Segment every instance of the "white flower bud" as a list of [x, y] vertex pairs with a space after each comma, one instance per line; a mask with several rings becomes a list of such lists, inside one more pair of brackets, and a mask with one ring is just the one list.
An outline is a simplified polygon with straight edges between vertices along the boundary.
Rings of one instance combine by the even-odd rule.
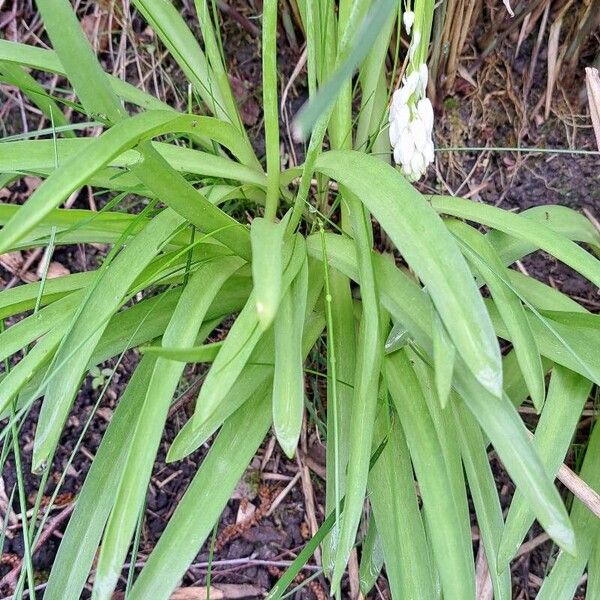
[[403, 21], [405, 28], [407, 34], [410, 35], [411, 29], [415, 19], [415, 15], [413, 11], [406, 11], [403, 15]]
[[400, 139], [401, 128], [397, 119], [395, 119], [390, 122], [389, 131], [389, 136], [390, 142], [393, 147], [397, 145]]
[[424, 125], [426, 132], [429, 138], [432, 134], [433, 126], [433, 121], [434, 117], [433, 110], [430, 100], [425, 97], [419, 100], [417, 104], [417, 112], [420, 118]]
[[409, 99], [415, 92], [419, 84], [419, 76], [418, 72], [414, 71], [404, 79], [402, 87], [398, 91], [398, 99], [401, 104], [407, 104]]
[[394, 147], [394, 159], [397, 164], [409, 165], [412, 157], [416, 150], [413, 138], [412, 137], [408, 128], [402, 130], [398, 143]]
[[409, 126], [411, 135], [414, 141], [414, 144], [417, 150], [421, 151], [424, 149], [427, 142], [427, 134], [423, 123], [421, 119], [417, 118], [412, 120]]
[[411, 62], [414, 60], [414, 56], [419, 45], [420, 44], [421, 36], [420, 32], [415, 30], [413, 34], [411, 42], [409, 46], [409, 58]]
[[410, 164], [413, 175], [415, 179], [419, 179], [425, 171], [426, 167], [425, 160], [421, 152], [417, 152], [413, 153]]

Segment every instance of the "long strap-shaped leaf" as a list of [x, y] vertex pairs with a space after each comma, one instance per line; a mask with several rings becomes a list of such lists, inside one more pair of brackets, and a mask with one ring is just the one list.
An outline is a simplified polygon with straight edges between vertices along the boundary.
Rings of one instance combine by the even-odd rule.
[[[461, 358], [456, 364], [454, 385], [486, 434], [491, 440], [511, 476], [527, 497], [541, 524], [559, 545], [573, 552], [575, 546], [573, 533], [562, 500], [545, 472], [543, 466], [528, 437], [527, 432], [518, 414], [506, 396], [500, 401], [487, 392], [472, 376]], [[373, 260], [380, 291], [382, 304], [389, 312], [394, 320], [405, 324], [418, 344], [431, 356], [432, 352], [431, 323], [431, 304], [416, 283], [383, 256], [375, 256]], [[356, 281], [358, 277], [354, 248], [351, 242], [337, 235], [328, 235], [327, 239], [328, 257], [332, 265]], [[309, 253], [317, 259], [320, 255], [320, 241], [316, 235], [307, 240]]]
[[464, 541], [461, 512], [454, 502], [453, 485], [448, 475], [444, 454], [417, 377], [404, 350], [387, 356], [384, 362], [384, 371], [389, 390], [396, 407], [407, 440], [422, 496], [425, 514], [428, 524], [428, 532], [442, 583], [444, 597], [466, 599], [475, 598], [475, 587], [473, 561], [470, 557], [470, 536]]
[[[193, 419], [188, 420], [171, 445], [167, 457], [167, 463], [180, 460], [204, 444], [217, 429], [242, 405], [257, 393], [257, 391], [270, 382], [273, 375], [274, 355], [273, 339], [271, 334], [267, 333], [261, 340], [252, 355], [249, 362], [236, 380], [233, 388], [223, 399], [214, 413], [199, 427], [194, 427]], [[316, 342], [324, 327], [324, 317], [318, 313], [313, 313], [310, 318], [305, 319], [302, 343], [302, 362]]]
[[[536, 428], [534, 444], [539, 453], [550, 476], [554, 476], [566, 454], [582, 410], [591, 389], [591, 382], [583, 377], [556, 364], [552, 372], [547, 401]], [[498, 555], [498, 569], [502, 570], [507, 567], [534, 520], [534, 516], [524, 497], [517, 488], [509, 509]]]
[[[537, 596], [537, 600], [571, 600], [576, 591], [586, 564], [594, 547], [600, 535], [600, 520], [584, 505], [576, 498], [571, 513], [571, 518], [575, 528], [578, 546], [578, 552], [575, 557], [563, 551], [559, 555], [549, 575], [545, 580]], [[600, 491], [600, 428], [596, 422], [588, 444], [580, 475], [582, 479], [596, 491]], [[588, 595], [589, 600], [595, 600]]]
[[46, 29], [50, 35], [55, 49], [86, 110], [94, 117], [110, 123], [115, 123], [126, 117], [127, 113], [114, 92], [108, 84], [107, 78], [96, 58], [90, 45], [81, 31], [81, 27], [69, 0], [37, 0], [36, 4], [42, 16]]
[[[55, 51], [25, 44], [0, 39], [0, 60], [63, 76], [67, 74], [64, 66]], [[148, 110], [169, 110], [176, 112], [167, 104], [162, 102], [150, 94], [117, 77], [106, 74], [108, 84], [119, 98]]]
[[[5, 172], [21, 172], [50, 173], [56, 168], [56, 164], [62, 165], [76, 155], [81, 156], [86, 154], [90, 146], [95, 143], [95, 138], [76, 138], [72, 139], [42, 140], [26, 140], [0, 143], [0, 171]], [[252, 183], [262, 187], [266, 187], [266, 178], [260, 171], [226, 157], [162, 142], [153, 142], [152, 145], [167, 162], [177, 171], [191, 174], [237, 180], [243, 183]], [[125, 152], [110, 161], [109, 167], [128, 168], [138, 165], [143, 159], [139, 151], [133, 149]], [[125, 170], [119, 170], [114, 173], [121, 180], [125, 174]]]
[[[259, 326], [256, 310], [254, 292], [231, 328], [224, 343], [209, 372], [200, 391], [196, 405], [194, 417], [194, 427], [200, 427], [216, 411], [220, 403], [232, 387], [248, 361], [254, 349], [264, 333]], [[306, 251], [304, 239], [300, 236], [293, 236], [284, 252], [285, 262], [281, 291], [285, 293], [300, 268], [306, 259]]]
[[505, 269], [500, 258], [484, 235], [480, 233], [473, 228], [459, 221], [452, 221], [447, 224], [451, 232], [455, 234], [467, 258], [481, 275], [486, 283], [503, 320], [511, 335], [512, 342], [534, 405], [539, 413], [543, 405], [545, 397], [544, 373], [538, 348], [524, 308], [519, 298], [504, 277]]
[[[545, 205], [530, 208], [517, 214], [547, 227], [556, 233], [573, 241], [583, 242], [595, 248], [597, 252], [600, 248], [600, 233], [585, 216], [568, 207], [560, 205]], [[486, 236], [490, 242], [501, 256], [505, 264], [511, 264], [520, 257], [536, 250], [537, 246], [533, 241], [522, 237], [517, 237], [508, 232], [493, 228]]]
[[[181, 363], [159, 358], [156, 362], [145, 396], [140, 419], [134, 432], [124, 471], [120, 479], [114, 507], [107, 525], [99, 558], [94, 588], [94, 596], [101, 600], [110, 598], [119, 577], [143, 502], [155, 457], [171, 400], [185, 366]], [[186, 285], [163, 337], [165, 345], [184, 347], [193, 345], [198, 331], [210, 305], [222, 285], [243, 263], [239, 258], [230, 257], [207, 263], [196, 271]]]
[[293, 457], [301, 432], [304, 407], [304, 383], [302, 342], [308, 291], [308, 266], [306, 258], [303, 265], [283, 298], [274, 325], [275, 351], [275, 364], [273, 386], [273, 423], [278, 442], [288, 457]]
[[[5, 226], [0, 232], [0, 253], [4, 252], [43, 219], [50, 211], [61, 203], [74, 191], [86, 183], [91, 176], [124, 151], [143, 141], [158, 135], [180, 131], [203, 131], [223, 143], [233, 148], [237, 144], [233, 127], [209, 117], [178, 116], [168, 111], [153, 111], [136, 115], [112, 127], [91, 144], [85, 157], [75, 156], [59, 169], [53, 172], [32, 195], [28, 201]], [[176, 195], [169, 195], [168, 201], [174, 209], [180, 211], [203, 231], [215, 231], [215, 237], [225, 236], [224, 241], [230, 241], [231, 228], [243, 229], [239, 224], [197, 193], [195, 205], [191, 206]], [[237, 251], [243, 256], [249, 256], [249, 236], [246, 232], [246, 238], [238, 234]]]
[[[42, 112], [45, 115], [51, 120], [53, 127], [67, 126], [69, 123], [55, 101], [37, 81], [19, 65], [8, 62], [0, 62], [0, 77], [12, 85], [14, 85], [23, 91]], [[74, 137], [74, 132], [66, 130], [64, 134], [68, 137]]]
[[46, 600], [78, 600], [87, 579], [107, 519], [115, 499], [115, 489], [125, 462], [127, 451], [131, 442], [131, 432], [140, 416], [140, 412], [156, 359], [152, 357], [142, 359], [129, 382], [126, 389], [119, 402], [91, 466], [62, 540], [50, 574], [45, 595]]
[[168, 49], [171, 55], [182, 69], [189, 80], [212, 113], [219, 118], [228, 120], [238, 128], [240, 136], [246, 140], [246, 136], [229, 86], [220, 79], [214, 77], [213, 70], [209, 64], [204, 53], [182, 17], [170, 0], [134, 0], [135, 5]]
[[357, 342], [356, 372], [352, 398], [352, 410], [350, 420], [349, 444], [345, 509], [343, 513], [338, 540], [334, 540], [337, 546], [331, 583], [334, 590], [338, 588], [353, 546], [362, 513], [369, 469], [369, 460], [376, 412], [379, 381], [383, 351], [383, 318], [380, 314], [378, 288], [372, 262], [369, 213], [351, 190], [343, 189], [343, 196], [348, 205], [356, 249], [362, 300], [362, 309]]
[[455, 197], [433, 196], [431, 199], [432, 205], [438, 212], [481, 223], [533, 244], [534, 248], [540, 248], [551, 254], [583, 275], [600, 288], [600, 262], [572, 241], [556, 233], [542, 223], [487, 205]]
[[499, 574], [496, 566], [499, 547], [504, 525], [503, 516], [494, 478], [489, 461], [485, 442], [481, 431], [472, 415], [468, 411], [462, 400], [455, 399], [451, 409], [454, 415], [457, 435], [460, 441], [462, 457], [471, 496], [475, 509], [489, 571], [496, 600], [511, 600], [512, 595], [510, 571], [505, 571]]
[[[424, 199], [395, 169], [374, 157], [359, 152], [333, 151], [321, 155], [317, 161], [316, 169], [337, 180], [357, 195], [389, 235], [406, 260], [426, 285], [430, 296], [448, 331], [457, 350], [480, 383], [493, 394], [500, 397], [502, 388], [501, 360], [497, 341], [488, 315], [479, 292], [460, 250], [439, 218]], [[375, 194], [372, 184], [375, 180], [379, 184]]]
[[429, 542], [426, 538], [415, 490], [412, 465], [404, 434], [396, 418], [389, 422], [387, 406], [382, 406], [376, 422], [374, 444], [375, 448], [387, 437], [387, 443], [381, 455], [369, 474], [369, 498], [377, 524], [383, 550], [387, 574], [393, 598], [435, 598], [432, 574], [427, 548]]
[[172, 210], [166, 209], [143, 229], [113, 261], [110, 266], [99, 273], [95, 289], [88, 295], [78, 313], [55, 358], [55, 372], [47, 387], [46, 396], [39, 417], [33, 454], [33, 468], [39, 468], [46, 463], [54, 451], [65, 420], [78, 387], [82, 373], [111, 316], [117, 311], [130, 287], [139, 273], [160, 250], [162, 246], [183, 223], [183, 219]]
[[175, 512], [134, 585], [129, 600], [167, 600], [211, 531], [233, 490], [266, 434], [271, 422], [270, 392], [268, 387], [245, 404], [227, 420], [196, 475], [180, 501]]

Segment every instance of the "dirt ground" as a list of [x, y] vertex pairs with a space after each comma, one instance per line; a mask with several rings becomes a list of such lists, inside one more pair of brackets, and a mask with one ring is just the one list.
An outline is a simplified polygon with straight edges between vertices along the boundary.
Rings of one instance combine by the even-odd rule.
[[[526, 39], [516, 60], [514, 56], [514, 40], [508, 38], [487, 58], [470, 81], [459, 76], [451, 93], [437, 101], [436, 114], [436, 147], [488, 148], [482, 151], [439, 152], [427, 180], [418, 184], [425, 193], [455, 193], [504, 208], [520, 210], [543, 204], [562, 203], [600, 218], [599, 157], [590, 155], [540, 154], [494, 151], [492, 147], [595, 149], [589, 116], [582, 101], [583, 69], [593, 55], [593, 48], [582, 52], [578, 77], [558, 82], [548, 118], [540, 104], [546, 85], [546, 57], [542, 47], [528, 94], [523, 93], [524, 74], [530, 67], [532, 41]], [[324, 446], [319, 424], [324, 418], [321, 382], [309, 379], [306, 387], [318, 411], [307, 417], [297, 461], [286, 460], [272, 437], [268, 437], [222, 515], [215, 533], [215, 552], [212, 561], [212, 586], [229, 586], [226, 597], [262, 597], [324, 519]], [[131, 352], [116, 368], [116, 375], [70, 466], [69, 456], [100, 394], [89, 376], [84, 383], [64, 433], [45, 493], [51, 495], [62, 472], [68, 470], [58, 502], [52, 509], [52, 529], [35, 558], [35, 569], [41, 585], [50, 569], [66, 522], [120, 393], [139, 357]], [[105, 3], [79, 3], [86, 31], [96, 46], [107, 69], [139, 82], [171, 103], [182, 105], [186, 92], [184, 80], [152, 34], [138, 17], [129, 22], [117, 14], [112, 41], [108, 36]], [[207, 450], [205, 446], [179, 463], [165, 464], [166, 449], [190, 414], [203, 374], [202, 366], [188, 367], [165, 431], [150, 486], [137, 563], [143, 565]], [[262, 152], [259, 23], [253, 2], [240, 1], [219, 4], [224, 20], [224, 44], [234, 90], [258, 152]], [[558, 550], [536, 526], [528, 535], [523, 553], [513, 564], [514, 599], [532, 599]], [[569, 294], [594, 312], [600, 308], [600, 294], [568, 268], [541, 252], [524, 259], [522, 266], [529, 274]], [[0, 37], [33, 43], [41, 35], [39, 20], [29, 0], [0, 1]], [[30, 111], [18, 93], [4, 85], [0, 109], [0, 125], [5, 136], [38, 127], [39, 117]], [[0, 562], [0, 599], [9, 595], [23, 549], [17, 520], [11, 520]], [[34, 280], [41, 253], [31, 252], [0, 262], [0, 288]], [[290, 14], [288, 27], [280, 26], [280, 61], [283, 88], [300, 58], [302, 37]], [[56, 251], [54, 269], [76, 272], [94, 268], [104, 248], [70, 247]], [[181, 583], [182, 588], [205, 584], [209, 554], [208, 544], [198, 555]], [[326, 598], [327, 582], [320, 575], [292, 595], [297, 600]], [[301, 72], [290, 88], [287, 109], [292, 115], [306, 97], [306, 76]], [[0, 504], [6, 506], [15, 482], [14, 464], [10, 457], [0, 480]], [[2, 201], [23, 202], [38, 182], [29, 177], [14, 185]], [[514, 488], [496, 457], [491, 456], [502, 500], [508, 505]], [[27, 463], [32, 448], [36, 407], [21, 432], [21, 446]], [[302, 161], [303, 147], [293, 146], [284, 134], [283, 150], [290, 165]], [[358, 575], [352, 566], [344, 583], [343, 598], [352, 598]], [[384, 573], [368, 598], [391, 598]], [[94, 207], [94, 198], [85, 191], [72, 199], [72, 206]], [[27, 488], [33, 499], [40, 479], [28, 474]], [[308, 579], [319, 569], [314, 559], [303, 572], [301, 579]], [[125, 52], [114, 50], [121, 35], [126, 37]], [[590, 423], [584, 420], [578, 435], [584, 440]], [[473, 528], [474, 551], [478, 549], [476, 524]], [[323, 369], [314, 355], [315, 367]], [[16, 500], [12, 510], [20, 512]]]

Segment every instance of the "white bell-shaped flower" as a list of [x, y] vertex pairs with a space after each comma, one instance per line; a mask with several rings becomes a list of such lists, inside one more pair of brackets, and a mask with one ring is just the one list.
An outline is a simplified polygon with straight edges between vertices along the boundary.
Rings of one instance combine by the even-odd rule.
[[434, 113], [430, 100], [426, 96], [428, 73], [426, 64], [412, 70], [409, 75], [405, 77], [400, 88], [394, 92], [390, 108], [389, 121], [389, 136], [393, 151], [394, 161], [401, 166], [402, 173], [412, 181], [416, 181], [423, 176], [427, 168], [434, 160], [434, 149], [432, 137]]
[[412, 27], [414, 23], [415, 19], [415, 13], [412, 11], [405, 11], [403, 15], [403, 21], [405, 28], [407, 34], [410, 35]]
[[420, 120], [424, 123], [425, 131], [430, 138], [432, 133], [433, 127], [433, 117], [434, 119], [433, 109], [430, 100], [425, 97], [418, 100], [416, 107]]

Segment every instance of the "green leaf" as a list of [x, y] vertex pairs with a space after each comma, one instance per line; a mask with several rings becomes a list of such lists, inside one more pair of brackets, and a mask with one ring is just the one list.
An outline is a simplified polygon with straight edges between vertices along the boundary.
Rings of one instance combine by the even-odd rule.
[[[274, 349], [272, 333], [268, 331], [258, 344], [249, 361], [240, 374], [231, 390], [225, 396], [219, 404], [217, 410], [205, 421], [199, 427], [195, 426], [193, 418], [187, 421], [171, 445], [167, 457], [167, 463], [182, 459], [202, 445], [223, 423], [226, 419], [250, 398], [262, 394], [261, 390], [272, 395], [271, 378], [273, 374], [274, 356]], [[324, 326], [324, 317], [317, 313], [313, 313], [310, 318], [306, 318], [303, 339], [303, 360], [314, 345]], [[307, 305], [311, 305], [310, 298]]]
[[246, 140], [245, 133], [229, 88], [221, 85], [221, 80], [215, 78], [204, 53], [198, 44], [193, 34], [173, 4], [164, 0], [157, 1], [143, 0], [134, 0], [135, 5], [145, 19], [168, 49], [170, 54], [178, 64], [212, 113], [219, 118], [226, 120], [236, 125], [240, 137]]
[[[94, 595], [100, 599], [109, 599], [119, 578], [139, 513], [142, 509], [148, 483], [170, 404], [185, 365], [180, 363], [158, 358], [154, 367], [146, 393], [139, 420], [127, 455], [126, 464], [117, 487], [115, 503], [107, 524], [99, 557], [94, 586]], [[209, 262], [202, 266], [194, 273], [185, 287], [163, 337], [165, 344], [183, 347], [192, 345], [209, 307], [221, 286], [244, 263], [240, 258], [232, 257]]]
[[[542, 312], [535, 315], [528, 312], [527, 315], [530, 326], [541, 354], [597, 383], [600, 383], [600, 361], [598, 331], [596, 323], [590, 327], [579, 327], [575, 328], [570, 324], [560, 322], [546, 316]], [[498, 307], [489, 301], [487, 304], [489, 313], [499, 336], [511, 341], [512, 336], [504, 324], [499, 313]], [[568, 315], [580, 315], [587, 316], [586, 313], [546, 313], [555, 316], [564, 315], [561, 319]]]
[[73, 84], [76, 92], [88, 113], [104, 121], [117, 122], [128, 116], [110, 85], [106, 76], [95, 56], [91, 47], [83, 32], [72, 6], [68, 0], [38, 0], [37, 5], [42, 17], [46, 30], [70, 80]]
[[128, 600], [146, 600], [150, 598], [167, 598], [179, 582], [210, 533], [232, 493], [233, 489], [261, 443], [271, 423], [271, 409], [268, 395], [253, 398], [236, 411], [226, 422], [197, 473], [185, 493], [135, 583]]
[[384, 363], [385, 378], [402, 424], [419, 484], [432, 547], [442, 583], [444, 597], [466, 599], [475, 597], [475, 581], [470, 538], [463, 539], [464, 526], [461, 522], [461, 513], [455, 503], [443, 450], [439, 440], [417, 377], [404, 350], [386, 356]]
[[349, 444], [345, 505], [336, 546], [334, 565], [331, 581], [333, 590], [337, 590], [346, 567], [355, 539], [362, 513], [369, 469], [369, 461], [376, 411], [380, 372], [383, 353], [383, 329], [387, 324], [380, 313], [379, 300], [372, 260], [370, 232], [370, 218], [366, 210], [354, 194], [343, 188], [343, 200], [348, 203], [351, 224], [355, 242], [362, 302], [362, 311], [357, 339], [356, 374], [355, 373], [350, 421]]
[[[227, 337], [208, 374], [200, 391], [196, 405], [194, 417], [194, 427], [200, 427], [217, 409], [222, 400], [231, 389], [250, 357], [253, 351], [263, 334], [257, 319], [255, 296], [253, 292], [228, 333]], [[306, 252], [303, 238], [295, 235], [290, 242], [288, 249], [285, 253], [285, 265], [282, 286], [282, 293], [286, 291], [306, 257]]]
[[[344, 85], [350, 77], [357, 66], [368, 54], [385, 24], [390, 14], [398, 5], [393, 0], [377, 0], [362, 21], [352, 40], [347, 43], [348, 49], [338, 62], [337, 69], [328, 80], [320, 89], [318, 93], [308, 104], [304, 106], [294, 122], [294, 126], [298, 136], [304, 139], [322, 114], [326, 112], [334, 103]], [[357, 14], [353, 14], [352, 18], [348, 17], [355, 28], [360, 18]], [[353, 6], [364, 6], [360, 2]]]
[[455, 429], [461, 448], [462, 458], [476, 515], [494, 592], [495, 600], [511, 600], [512, 594], [510, 571], [499, 573], [496, 567], [499, 546], [504, 526], [503, 514], [488, 456], [487, 446], [479, 427], [461, 399], [456, 396], [451, 404], [455, 422]]
[[44, 336], [5, 376], [2, 380], [0, 387], [0, 414], [4, 413], [19, 393], [35, 375], [48, 365], [53, 355], [59, 344], [63, 331], [59, 329]]
[[[5, 226], [0, 232], [0, 252], [5, 252], [72, 193], [87, 182], [92, 175], [124, 151], [143, 141], [159, 135], [185, 130], [200, 131], [233, 148], [237, 145], [235, 130], [232, 126], [208, 117], [197, 117], [193, 115], [179, 115], [166, 111], [153, 111], [139, 114], [113, 126], [91, 144], [84, 158], [75, 156], [51, 174], [31, 196], [27, 202]], [[207, 201], [203, 202], [200, 193], [194, 193], [195, 206], [189, 206], [185, 199], [167, 194], [169, 202], [203, 230], [223, 230], [214, 234], [217, 239], [224, 235], [224, 242], [230, 239], [231, 227], [238, 232], [243, 229], [238, 223]], [[244, 240], [237, 234], [241, 255], [249, 257], [249, 250], [244, 250]], [[147, 171], [146, 176], [156, 182], [161, 173]], [[152, 158], [148, 150], [144, 158]]]
[[[68, 126], [68, 121], [54, 100], [36, 80], [19, 65], [6, 62], [0, 62], [0, 75], [12, 85], [14, 85], [23, 91], [34, 103], [52, 122], [54, 127]], [[65, 131], [65, 135], [70, 137], [74, 136], [73, 131]]]
[[275, 359], [273, 386], [273, 424], [277, 440], [288, 457], [293, 458], [301, 432], [304, 404], [304, 383], [302, 338], [306, 308], [308, 287], [308, 268], [306, 259], [298, 274], [283, 297], [274, 325]]
[[58, 300], [35, 313], [19, 321], [7, 329], [0, 333], [0, 361], [6, 359], [47, 333], [51, 331], [65, 331], [77, 307], [81, 302], [83, 296], [81, 292], [75, 292]]
[[[455, 367], [454, 387], [463, 398], [485, 433], [490, 439], [511, 476], [527, 497], [530, 504], [535, 509], [537, 519], [558, 544], [570, 551], [574, 551], [575, 546], [573, 533], [564, 507], [557, 491], [547, 476], [539, 458], [534, 450], [521, 419], [508, 398], [496, 399], [477, 382], [461, 357], [457, 356]], [[375, 255], [373, 259], [382, 304], [395, 321], [404, 323], [416, 342], [427, 354], [432, 355], [431, 322], [431, 305], [427, 297], [413, 280], [384, 257]], [[338, 235], [327, 235], [328, 259], [333, 266], [354, 279], [358, 279], [355, 251], [351, 242]], [[308, 253], [315, 257], [321, 256], [321, 242], [318, 236], [310, 236], [307, 241]]]
[[53, 302], [72, 292], [88, 286], [94, 279], [96, 273], [87, 272], [83, 273], [77, 273], [61, 277], [49, 279], [44, 282], [43, 289], [40, 297], [40, 290], [42, 284], [38, 282], [17, 286], [0, 292], [0, 319], [15, 315], [35, 307], [38, 296], [40, 300], [40, 306], [44, 306]]
[[[65, 69], [55, 51], [0, 39], [0, 60], [9, 62], [39, 70], [65, 76], [67, 75]], [[106, 75], [113, 91], [124, 100], [148, 110], [168, 110], [175, 112], [169, 105], [160, 101], [150, 94], [143, 91], [115, 76]]]
[[282, 274], [283, 268], [283, 240], [286, 229], [287, 219], [278, 224], [261, 217], [255, 217], [251, 223], [252, 266], [256, 312], [261, 327], [264, 332], [272, 323], [276, 315], [281, 297]]
[[[28, 172], [47, 175], [56, 169], [56, 163], [62, 165], [74, 156], [85, 154], [95, 142], [95, 138], [75, 138], [73, 139], [41, 140], [26, 140], [0, 143], [0, 171], [17, 173]], [[236, 180], [266, 188], [266, 177], [258, 170], [226, 157], [198, 150], [161, 142], [151, 142], [152, 147], [177, 171], [190, 174]], [[107, 168], [111, 169], [112, 185], [122, 185], [123, 180], [127, 178], [127, 170], [143, 162], [143, 157], [138, 149], [129, 149], [109, 161]], [[135, 178], [133, 183], [139, 187], [139, 182]], [[97, 217], [101, 217], [103, 213], [96, 213]], [[123, 219], [131, 215], [122, 214]], [[75, 214], [83, 212], [74, 210]], [[5, 210], [10, 210], [9, 204]]]
[[[578, 548], [576, 557], [563, 551], [559, 555], [550, 573], [546, 578], [538, 594], [537, 599], [542, 600], [571, 600], [577, 589], [586, 564], [600, 535], [600, 519], [576, 498], [571, 513], [571, 518], [575, 529]], [[596, 492], [600, 492], [600, 462], [598, 458], [600, 454], [600, 427], [596, 424], [589, 440], [585, 456], [579, 476]]]
[[[569, 448], [575, 430], [592, 385], [587, 379], [556, 364], [553, 369], [546, 404], [536, 427], [534, 443], [549, 476], [555, 476]], [[498, 567], [501, 571], [507, 568], [510, 561], [515, 554], [534, 520], [534, 516], [526, 500], [517, 488], [509, 509], [499, 551]]]
[[142, 353], [175, 361], [187, 363], [208, 363], [213, 362], [222, 346], [224, 342], [215, 342], [208, 344], [186, 348], [156, 346], [147, 346], [140, 349]]
[[281, 167], [278, 94], [277, 43], [278, 0], [264, 0], [262, 16], [262, 83], [263, 111], [267, 168], [267, 192], [265, 212], [265, 219], [269, 221], [274, 219], [277, 209], [279, 198], [279, 183]]
[[[439, 218], [420, 194], [393, 168], [374, 157], [357, 152], [333, 151], [321, 155], [317, 161], [316, 169], [335, 179], [356, 194], [386, 231], [407, 262], [423, 282], [458, 352], [483, 386], [496, 396], [500, 396], [502, 388], [501, 359], [496, 337], [479, 292], [460, 250]], [[379, 183], [375, 194], [372, 181]]]
[[[356, 359], [356, 337], [352, 295], [349, 279], [336, 270], [329, 271], [326, 260], [322, 260], [325, 281], [325, 308], [327, 316], [327, 428], [326, 467], [328, 475], [326, 479], [326, 514], [333, 513], [339, 517], [339, 502], [346, 492], [346, 469], [350, 447], [350, 423]], [[339, 519], [337, 519], [332, 533], [327, 535], [322, 546], [322, 556], [324, 571], [328, 576], [333, 567], [333, 559], [337, 543]], [[323, 251], [326, 257], [326, 246]]]
[[[597, 251], [600, 250], [600, 234], [591, 222], [581, 214], [565, 206], [557, 205], [543, 205], [524, 210], [520, 215], [543, 225], [558, 234], [571, 240], [583, 242], [588, 244]], [[537, 250], [536, 244], [524, 238], [515, 237], [508, 232], [493, 230], [487, 234], [488, 239], [502, 257], [505, 264], [511, 264], [521, 257]]]
[[124, 392], [119, 401], [78, 496], [74, 512], [70, 518], [51, 571], [45, 595], [46, 600], [78, 600], [87, 581], [107, 519], [115, 501], [115, 490], [125, 463], [127, 452], [132, 440], [131, 433], [140, 417], [140, 412], [155, 362], [154, 358], [148, 357], [143, 359], [135, 370]]
[[508, 268], [505, 272], [510, 284], [517, 294], [540, 311], [548, 310], [578, 312], [586, 312], [586, 309], [581, 306], [574, 300], [565, 294], [548, 285], [541, 282], [518, 271]]
[[438, 212], [477, 222], [501, 231], [532, 244], [535, 249], [539, 248], [551, 254], [586, 277], [600, 288], [600, 262], [576, 244], [567, 238], [555, 232], [545, 225], [517, 214], [505, 211], [495, 207], [454, 197], [434, 196], [431, 199], [432, 205]]
[[460, 243], [467, 258], [481, 275], [492, 295], [496, 306], [510, 334], [520, 366], [534, 405], [537, 411], [541, 411], [545, 397], [545, 391], [544, 372], [537, 343], [529, 323], [524, 307], [505, 276], [506, 270], [500, 258], [484, 236], [473, 228], [459, 221], [447, 222], [448, 229], [455, 234]]
[[[374, 586], [382, 570], [384, 561], [384, 552], [382, 546], [381, 536], [378, 534], [375, 520], [372, 512], [368, 522], [367, 533], [362, 543], [359, 571], [360, 590], [363, 596], [367, 595]], [[391, 580], [391, 575], [388, 575]]]
[[435, 380], [435, 386], [438, 399], [442, 408], [446, 407], [450, 395], [455, 358], [455, 348], [437, 312], [433, 308], [433, 353]]
[[108, 267], [99, 272], [96, 284], [89, 289], [55, 357], [53, 375], [48, 384], [45, 398], [38, 421], [31, 468], [38, 469], [52, 456], [87, 363], [110, 319], [122, 303], [129, 288], [138, 274], [160, 250], [162, 246], [184, 221], [173, 210], [166, 209], [143, 229], [116, 257]]
[[[427, 548], [429, 543], [426, 537], [415, 489], [411, 459], [404, 435], [397, 418], [388, 419], [387, 408], [384, 403], [376, 422], [374, 441], [374, 447], [387, 437], [387, 443], [381, 455], [369, 474], [369, 497], [381, 542], [388, 580], [393, 598], [435, 598], [431, 567]], [[361, 590], [365, 596], [368, 591], [361, 575]], [[367, 572], [371, 579], [378, 576], [374, 569]], [[370, 534], [372, 520], [369, 525]], [[361, 560], [361, 573], [363, 565]]]

